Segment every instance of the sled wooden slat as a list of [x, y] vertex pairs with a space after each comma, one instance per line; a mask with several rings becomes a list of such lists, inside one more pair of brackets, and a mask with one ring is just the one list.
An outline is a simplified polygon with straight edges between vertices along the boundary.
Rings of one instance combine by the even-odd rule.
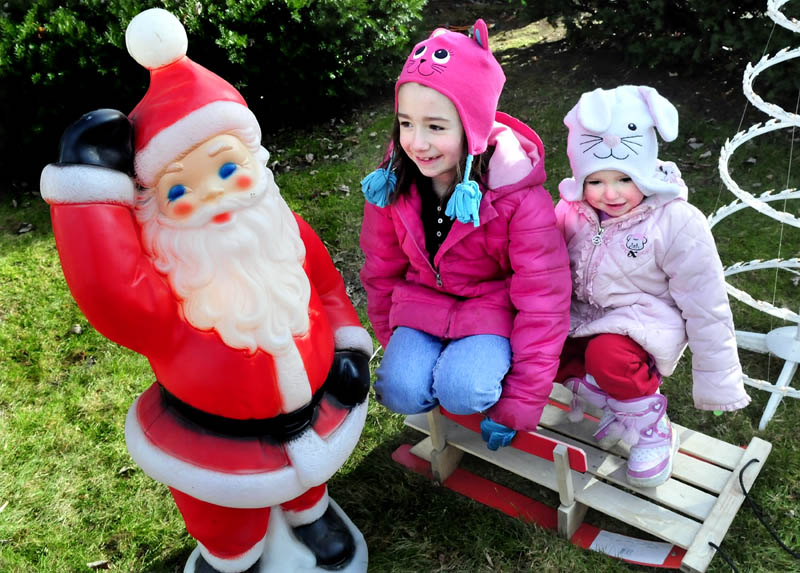
[[[699, 523], [599, 480], [589, 472], [582, 474], [572, 470], [574, 497], [576, 501], [612, 517], [633, 525], [642, 530], [684, 548], [689, 546], [700, 527]], [[558, 491], [558, 484], [552, 462], [512, 448], [502, 448], [493, 452], [489, 450], [479, 435], [448, 420], [447, 440], [450, 445], [554, 491]], [[428, 426], [426, 415], [414, 415], [406, 417], [406, 424], [427, 434]], [[429, 460], [418, 449], [415, 454]]]
[[[688, 454], [730, 470], [736, 466], [742, 454], [742, 448], [673, 423], [673, 427], [678, 431], [681, 444], [681, 450]], [[563, 405], [569, 405], [573, 394], [561, 384], [555, 384], [550, 399]], [[603, 413], [591, 408], [586, 410], [599, 418]], [[593, 433], [595, 427], [590, 421]], [[545, 422], [541, 425], [550, 425]]]
[[553, 436], [571, 445], [582, 447], [587, 455], [589, 470], [592, 474], [607, 481], [624, 487], [665, 506], [699, 520], [703, 520], [707, 517], [716, 501], [715, 496], [675, 479], [670, 480], [658, 488], [638, 488], [628, 485], [626, 475], [626, 460], [611, 453], [573, 440], [567, 437], [545, 429], [540, 429], [539, 432], [546, 436]]
[[[771, 444], [754, 437], [746, 449], [732, 445], [696, 431], [673, 424], [680, 437], [680, 450], [674, 459], [672, 478], [658, 488], [634, 488], [627, 483], [624, 470], [630, 448], [621, 443], [608, 449], [601, 447], [592, 436], [601, 412], [588, 410], [589, 416], [577, 423], [568, 422], [564, 406], [571, 401], [571, 393], [557, 384], [542, 417], [537, 432], [496, 451], [490, 451], [482, 439], [476, 420], [468, 417], [446, 417], [437, 409], [432, 413], [407, 416], [405, 424], [431, 436], [413, 447], [413, 453], [430, 462], [446, 457], [456, 461], [463, 451], [559, 493], [561, 505], [558, 509], [560, 534], [568, 538], [577, 530], [587, 506], [687, 551], [681, 563], [681, 569], [695, 573], [705, 572], [715, 552], [708, 543], [721, 544], [744, 498], [738, 481], [740, 472], [750, 460], [758, 459], [748, 466], [743, 476], [745, 487], [749, 492], [771, 451]], [[536, 444], [533, 448], [518, 449], [515, 444]], [[446, 479], [447, 473], [440, 473], [439, 481]]]
[[[709, 517], [705, 521], [692, 544], [689, 548], [682, 562], [681, 570], [693, 573], [704, 573], [714, 555], [715, 551], [708, 543], [712, 542], [720, 547], [724, 537], [744, 499], [744, 494], [739, 483], [739, 475], [741, 470], [747, 466], [746, 471], [741, 475], [745, 490], [749, 492], [756, 478], [760, 472], [771, 450], [771, 443], [754, 437], [741, 457], [740, 461], [731, 473], [729, 480], [719, 497]], [[759, 461], [747, 465], [753, 458]]]
[[[558, 436], [545, 436], [540, 433], [518, 432], [513, 441], [513, 445], [518, 449], [554, 462], [554, 449], [560, 441]], [[483, 417], [479, 414], [467, 415], [457, 415], [441, 410], [443, 416], [472, 431], [480, 433], [480, 423]], [[567, 447], [570, 468], [582, 472], [586, 472], [587, 464], [585, 453], [578, 447]]]
[[[699, 458], [694, 456], [693, 450], [686, 451], [683, 443], [680, 444], [681, 451], [675, 456], [673, 471], [673, 477], [684, 482], [712, 493], [717, 494], [722, 490], [728, 478], [730, 471], [714, 464], [710, 464]], [[571, 443], [583, 448], [590, 448], [595, 447], [596, 443], [592, 435], [596, 429], [596, 422], [586, 418], [580, 423], [571, 423], [566, 420], [566, 413], [555, 406], [547, 405], [540, 422], [542, 428], [548, 429], [556, 433], [562, 440], [568, 437], [574, 439]], [[627, 460], [628, 454], [628, 448], [622, 445], [612, 447], [607, 451]], [[736, 448], [737, 453], [741, 457], [742, 449]]]

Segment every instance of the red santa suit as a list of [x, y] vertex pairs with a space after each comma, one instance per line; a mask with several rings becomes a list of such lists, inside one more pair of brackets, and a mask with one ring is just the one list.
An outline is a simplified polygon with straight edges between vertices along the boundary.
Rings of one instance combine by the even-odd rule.
[[[42, 195], [51, 205], [53, 227], [64, 273], [74, 298], [93, 326], [108, 338], [147, 357], [157, 380], [129, 409], [125, 429], [126, 441], [133, 459], [148, 475], [170, 487], [191, 535], [199, 541], [203, 557], [219, 571], [244, 571], [261, 556], [271, 506], [282, 506], [287, 523], [293, 527], [318, 521], [329, 505], [324, 484], [346, 460], [358, 440], [366, 415], [366, 401], [346, 408], [327, 393], [324, 386], [337, 350], [356, 350], [370, 356], [373, 344], [346, 295], [344, 284], [320, 239], [300, 217], [285, 219], [305, 245], [304, 270], [310, 284], [308, 328], [289, 345], [290, 360], [257, 347], [250, 349], [232, 348], [214, 329], [200, 330], [188, 322], [168, 277], [156, 270], [133, 211], [135, 188], [132, 178], [103, 161], [90, 149], [88, 154], [46, 167], [41, 178]], [[133, 127], [135, 179], [144, 188], [154, 188], [169, 165], [211, 138], [223, 134], [234, 135], [263, 164], [268, 156], [261, 146], [260, 126], [235, 87], [186, 56], [187, 36], [179, 20], [164, 10], [150, 9], [134, 17], [125, 33], [130, 55], [150, 71], [150, 89], [128, 117]]]
[[[109, 203], [73, 203], [83, 198], [91, 201], [98, 193], [76, 191], [74, 172], [108, 171], [98, 167], [48, 166], [43, 179], [43, 193], [52, 204], [51, 215], [63, 271], [75, 300], [94, 327], [110, 339], [147, 357], [158, 380], [131, 406], [126, 423], [126, 440], [132, 457], [147, 474], [170, 487], [186, 520], [188, 531], [216, 555], [233, 557], [247, 550], [265, 536], [270, 506], [282, 504], [290, 512], [310, 511], [325, 498], [325, 482], [344, 463], [358, 440], [366, 414], [366, 403], [348, 410], [326, 396], [322, 387], [333, 361], [334, 349], [349, 348], [371, 353], [371, 342], [346, 294], [344, 284], [320, 239], [299, 216], [295, 216], [306, 253], [303, 267], [311, 285], [308, 332], [294, 339], [305, 369], [284, 381], [277, 375], [272, 356], [260, 349], [255, 352], [228, 347], [215, 331], [202, 331], [187, 323], [166, 276], [156, 271], [142, 246], [139, 227], [129, 206]], [[308, 424], [286, 441], [266, 436], [232, 436], [213, 431], [171, 406], [180, 403], [213, 419], [255, 425], [309, 410], [300, 420]], [[286, 411], [287, 395], [306, 394], [312, 398], [295, 411]], [[116, 190], [107, 195], [117, 201]], [[297, 390], [298, 381], [306, 386]]]

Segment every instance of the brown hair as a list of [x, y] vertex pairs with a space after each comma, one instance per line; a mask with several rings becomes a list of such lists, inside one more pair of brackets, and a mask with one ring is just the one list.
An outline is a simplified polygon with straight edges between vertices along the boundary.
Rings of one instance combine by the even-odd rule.
[[[391, 161], [391, 169], [397, 177], [397, 181], [394, 192], [389, 196], [389, 203], [394, 202], [396, 198], [409, 192], [412, 183], [424, 178], [415, 163], [407, 156], [400, 143], [400, 125], [397, 116], [395, 116], [390, 146], [385, 158], [379, 167], [388, 168]], [[486, 187], [485, 175], [488, 170], [489, 161], [494, 151], [494, 146], [489, 146], [485, 152], [474, 157], [469, 179], [477, 181], [484, 187]], [[449, 197], [456, 185], [463, 180], [463, 172], [467, 155], [467, 142], [465, 137], [463, 141], [463, 147], [462, 160], [456, 165], [456, 174], [451, 188], [445, 196]]]

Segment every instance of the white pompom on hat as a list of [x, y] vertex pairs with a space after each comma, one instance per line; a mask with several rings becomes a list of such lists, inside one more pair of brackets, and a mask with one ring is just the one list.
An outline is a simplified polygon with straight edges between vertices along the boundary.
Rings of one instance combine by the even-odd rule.
[[154, 8], [140, 13], [131, 20], [126, 30], [125, 40], [129, 54], [141, 65], [148, 69], [154, 69], [173, 63], [187, 54], [188, 39], [184, 27], [174, 15], [164, 9]]
[[652, 87], [625, 85], [609, 90], [598, 89], [583, 94], [578, 102], [565, 117], [564, 122], [569, 129], [567, 150], [573, 177], [563, 179], [559, 185], [560, 196], [567, 201], [582, 201], [584, 182], [587, 176], [598, 171], [613, 170], [625, 173], [633, 180], [643, 195], [686, 196], [687, 189], [674, 162], [659, 162], [656, 129], [665, 141], [673, 141], [678, 135], [678, 113], [675, 107]]
[[150, 71], [150, 86], [144, 97], [129, 115], [134, 127], [135, 149], [135, 172], [140, 184], [146, 187], [154, 186], [160, 173], [173, 161], [213, 136], [236, 130], [248, 130], [252, 136], [247, 138], [253, 152], [258, 152], [261, 136], [260, 127], [257, 120], [238, 91], [224, 79], [194, 62], [186, 56], [188, 41], [184, 27], [174, 15], [160, 8], [153, 8], [140, 13], [131, 20], [126, 31], [126, 45], [132, 57]]

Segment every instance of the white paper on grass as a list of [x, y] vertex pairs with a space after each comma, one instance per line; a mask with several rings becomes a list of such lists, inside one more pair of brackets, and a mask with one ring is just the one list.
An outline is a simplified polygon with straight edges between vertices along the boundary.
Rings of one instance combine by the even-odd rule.
[[662, 565], [673, 548], [672, 544], [661, 542], [641, 540], [605, 531], [601, 531], [593, 541], [589, 549], [612, 556], [640, 563], [656, 565]]

